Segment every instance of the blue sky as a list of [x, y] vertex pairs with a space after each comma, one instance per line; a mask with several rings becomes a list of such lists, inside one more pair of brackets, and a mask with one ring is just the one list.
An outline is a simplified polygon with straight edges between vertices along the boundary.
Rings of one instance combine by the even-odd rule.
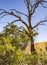
[[[11, 9], [16, 9], [27, 14], [27, 10], [23, 2], [23, 0], [0, 0], [0, 9], [4, 9], [9, 11]], [[33, 16], [32, 20], [32, 24], [35, 25], [38, 21], [43, 20], [44, 20], [45, 16], [47, 16], [47, 9], [45, 9], [41, 6], [40, 5], [38, 9], [37, 7], [37, 9]], [[45, 23], [45, 26], [40, 26], [38, 30], [39, 34], [35, 39], [36, 43], [37, 42], [47, 41], [47, 23]], [[0, 17], [0, 31], [2, 31], [4, 26], [8, 24], [6, 23], [1, 23], [4, 22], [10, 22], [14, 20], [15, 18], [16, 17], [9, 16], [5, 16], [2, 20]], [[14, 23], [17, 24], [19, 26], [23, 25], [24, 24], [18, 23]], [[23, 17], [23, 18], [26, 22], [26, 18]]]

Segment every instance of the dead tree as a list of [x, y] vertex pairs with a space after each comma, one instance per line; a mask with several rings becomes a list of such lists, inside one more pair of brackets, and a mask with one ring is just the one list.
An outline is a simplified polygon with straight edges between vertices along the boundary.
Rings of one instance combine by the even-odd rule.
[[[47, 1], [46, 0], [34, 0], [34, 3], [32, 3], [32, 0], [23, 0], [24, 3], [25, 3], [25, 6], [26, 6], [28, 13], [28, 14], [25, 14], [25, 13], [16, 10], [16, 9], [11, 9], [10, 12], [3, 9], [0, 9], [1, 12], [0, 12], [0, 15], [2, 17], [6, 16], [6, 15], [11, 15], [17, 18], [12, 22], [11, 23], [18, 22], [18, 21], [22, 23], [26, 26], [26, 28], [24, 26], [22, 26], [24, 29], [29, 38], [30, 38], [30, 42], [31, 42], [31, 52], [35, 51], [35, 47], [34, 47], [34, 36], [33, 36], [34, 34], [36, 34], [36, 33], [31, 32], [31, 31], [35, 30], [36, 27], [38, 27], [39, 25], [43, 25], [45, 22], [47, 22], [47, 20], [46, 19], [39, 21], [37, 24], [35, 24], [35, 26], [32, 26], [32, 17], [36, 10], [39, 7], [40, 4], [43, 8], [47, 8], [46, 6], [44, 6], [44, 3], [47, 3]], [[27, 19], [28, 20], [28, 23], [22, 19], [22, 17], [20, 15], [24, 15]], [[14, 13], [15, 10], [16, 14]], [[32, 34], [33, 33], [33, 35]], [[27, 29], [26, 29], [27, 28]]]

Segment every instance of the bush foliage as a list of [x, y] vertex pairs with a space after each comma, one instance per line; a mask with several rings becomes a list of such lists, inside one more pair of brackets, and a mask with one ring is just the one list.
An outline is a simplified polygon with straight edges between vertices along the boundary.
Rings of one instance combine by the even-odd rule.
[[[2, 33], [0, 33], [0, 65], [47, 65], [47, 52], [42, 52], [42, 51], [39, 53], [35, 53], [35, 52], [31, 54], [26, 54], [24, 50], [21, 50], [21, 47], [22, 45], [18, 43], [22, 41], [23, 43], [28, 42], [29, 38], [28, 38], [26, 34], [25, 36], [25, 32], [20, 33], [22, 32], [19, 33], [21, 34], [19, 37], [18, 32], [19, 34], [18, 29], [15, 25], [11, 24], [11, 26], [7, 28], [6, 27]], [[14, 28], [13, 29], [13, 27], [14, 27]]]
[[10, 44], [10, 49], [8, 45], [7, 47], [4, 45], [5, 46], [1, 45], [0, 46], [0, 65], [37, 65], [35, 64], [40, 65], [38, 64], [42, 65], [40, 64], [45, 65], [47, 65], [47, 57], [46, 59], [47, 55], [46, 53], [41, 54], [43, 53], [38, 54], [40, 53], [36, 53], [34, 54], [35, 53], [29, 54], [25, 54], [25, 53], [24, 49], [23, 51], [20, 49], [15, 50], [17, 49], [13, 46], [11, 45]]

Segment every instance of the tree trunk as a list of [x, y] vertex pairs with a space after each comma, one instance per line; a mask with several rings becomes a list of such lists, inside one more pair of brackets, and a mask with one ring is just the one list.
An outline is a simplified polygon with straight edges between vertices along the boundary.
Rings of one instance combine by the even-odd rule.
[[30, 42], [26, 45], [28, 46], [25, 46], [24, 50], [25, 48], [25, 53], [28, 54], [34, 53], [35, 52], [34, 41], [33, 37], [30, 37]]
[[30, 40], [31, 44], [31, 53], [34, 52], [35, 52], [34, 40], [32, 36], [31, 37], [31, 42]]

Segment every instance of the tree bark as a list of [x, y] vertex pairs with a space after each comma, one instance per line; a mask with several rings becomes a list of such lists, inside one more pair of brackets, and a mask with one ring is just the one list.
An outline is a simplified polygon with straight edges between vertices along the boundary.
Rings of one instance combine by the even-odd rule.
[[31, 37], [31, 41], [30, 39], [31, 45], [31, 53], [34, 52], [35, 52], [34, 40], [32, 36]]

